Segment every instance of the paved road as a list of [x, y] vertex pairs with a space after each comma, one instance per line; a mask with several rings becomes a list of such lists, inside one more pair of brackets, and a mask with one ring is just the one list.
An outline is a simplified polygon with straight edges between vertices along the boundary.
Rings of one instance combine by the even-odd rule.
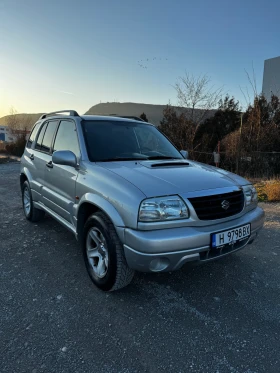
[[0, 372], [16, 373], [105, 372], [226, 372], [271, 372], [276, 373], [280, 371], [280, 204], [264, 205], [267, 215], [267, 223], [257, 242], [246, 249], [215, 263], [193, 268], [186, 267], [174, 274], [138, 274], [130, 286], [120, 292], [105, 294], [93, 287], [85, 271], [81, 252], [73, 236], [48, 216], [41, 223], [33, 224], [26, 221], [22, 213], [18, 182], [19, 164], [5, 164], [0, 166], [0, 308]]

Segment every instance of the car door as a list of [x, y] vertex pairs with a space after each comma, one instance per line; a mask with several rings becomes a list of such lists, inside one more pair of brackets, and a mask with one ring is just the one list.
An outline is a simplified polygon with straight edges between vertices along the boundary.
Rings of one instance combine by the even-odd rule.
[[44, 184], [44, 174], [47, 163], [51, 161], [50, 145], [57, 127], [58, 121], [56, 120], [44, 122], [39, 131], [35, 144], [29, 152], [29, 158], [32, 165], [32, 172], [33, 172], [31, 184], [31, 188], [33, 196], [35, 201], [43, 202], [42, 199], [42, 192]]
[[28, 140], [26, 144], [25, 150], [21, 159], [21, 164], [22, 168], [25, 168], [28, 175], [30, 187], [32, 192], [32, 196], [34, 201], [39, 201], [40, 193], [40, 186], [37, 180], [38, 174], [37, 166], [37, 162], [34, 162], [35, 159], [34, 154], [34, 149], [38, 132], [40, 133], [42, 126], [42, 122], [38, 122], [33, 128], [31, 132]]
[[[68, 221], [73, 223], [72, 214], [73, 206], [76, 200], [75, 199], [76, 180], [78, 175], [78, 170], [73, 167], [51, 163], [50, 165], [45, 168], [44, 182], [43, 201], [44, 204], [53, 211]], [[65, 120], [64, 119], [60, 121], [53, 145], [53, 152], [59, 150], [71, 150], [76, 156], [78, 160], [80, 157], [80, 151], [75, 122], [69, 119]]]

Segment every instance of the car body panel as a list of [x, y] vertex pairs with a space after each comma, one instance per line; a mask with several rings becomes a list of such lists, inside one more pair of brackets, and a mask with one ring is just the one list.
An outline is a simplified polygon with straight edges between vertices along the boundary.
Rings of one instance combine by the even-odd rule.
[[[135, 209], [146, 196], [134, 185], [125, 180], [120, 176], [116, 175], [108, 169], [102, 167], [98, 164], [81, 162], [79, 175], [78, 176], [76, 187], [76, 193], [81, 202], [85, 199], [89, 200], [96, 201], [98, 196], [100, 201], [107, 201], [109, 205], [114, 207], [121, 218], [122, 223], [120, 224], [136, 229], [138, 220], [138, 208]], [[100, 208], [104, 210], [103, 204]]]
[[[132, 161], [110, 162], [99, 163], [100, 166], [105, 168], [122, 177], [139, 188], [147, 197], [163, 196], [168, 195], [180, 194], [188, 192], [196, 192], [209, 189], [232, 187], [236, 186], [236, 182], [226, 173], [217, 172], [214, 168], [208, 167], [196, 162], [189, 162], [189, 166], [176, 166], [172, 167], [172, 163], [178, 163], [178, 161], [167, 161], [142, 161], [138, 162]], [[240, 178], [241, 183], [238, 185], [245, 185], [249, 183], [244, 179]], [[159, 164], [168, 164], [168, 166], [162, 167]], [[152, 167], [156, 165], [157, 167]]]
[[68, 166], [53, 164], [53, 168], [45, 167], [44, 183], [43, 192], [43, 197], [42, 201], [44, 205], [51, 209], [68, 221], [73, 223], [73, 206], [76, 201], [76, 180], [78, 176], [78, 172], [75, 168]]
[[[51, 156], [48, 154], [40, 152], [34, 149], [26, 149], [25, 153], [22, 159], [22, 165], [29, 171], [29, 175], [28, 179], [30, 184], [30, 186], [34, 200], [42, 202], [42, 197], [44, 182], [44, 175], [47, 161], [48, 163], [51, 159]], [[30, 159], [31, 154], [35, 158]]]

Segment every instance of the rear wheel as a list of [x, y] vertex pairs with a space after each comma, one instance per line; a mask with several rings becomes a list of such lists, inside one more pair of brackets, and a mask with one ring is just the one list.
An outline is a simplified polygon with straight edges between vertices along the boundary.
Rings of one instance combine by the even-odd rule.
[[134, 271], [128, 267], [124, 254], [122, 245], [118, 237], [113, 224], [105, 214], [99, 212], [92, 215], [87, 221], [84, 228], [83, 239], [83, 251], [86, 268], [91, 279], [96, 286], [102, 290], [107, 291], [113, 291], [124, 287], [130, 283], [134, 275]]
[[45, 213], [43, 210], [38, 209], [34, 207], [31, 190], [28, 181], [25, 181], [22, 186], [22, 198], [23, 208], [26, 219], [33, 222], [37, 222], [38, 221], [44, 217]]

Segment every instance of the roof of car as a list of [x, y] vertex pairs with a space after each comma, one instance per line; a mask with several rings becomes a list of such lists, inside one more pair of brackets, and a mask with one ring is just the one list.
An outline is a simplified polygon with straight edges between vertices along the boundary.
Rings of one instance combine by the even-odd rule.
[[[49, 113], [43, 114], [37, 122], [44, 121], [42, 120], [49, 119], [53, 118], [51, 119], [58, 118], [58, 119], [65, 118], [80, 118], [84, 120], [99, 121], [109, 121], [107, 120], [118, 122], [141, 122], [145, 124], [149, 124], [152, 125], [152, 124], [144, 121], [140, 118], [132, 116], [119, 116], [115, 114], [107, 115], [79, 115], [76, 111], [72, 110], [63, 110], [65, 111], [60, 111]], [[62, 113], [69, 112], [70, 115], [66, 115]]]
[[146, 122], [136, 119], [136, 116], [135, 119], [131, 117], [132, 118], [121, 117], [113, 115], [80, 115], [81, 118], [85, 120], [99, 120], [122, 121], [129, 121], [127, 122], [134, 121], [141, 122], [146, 123]]

